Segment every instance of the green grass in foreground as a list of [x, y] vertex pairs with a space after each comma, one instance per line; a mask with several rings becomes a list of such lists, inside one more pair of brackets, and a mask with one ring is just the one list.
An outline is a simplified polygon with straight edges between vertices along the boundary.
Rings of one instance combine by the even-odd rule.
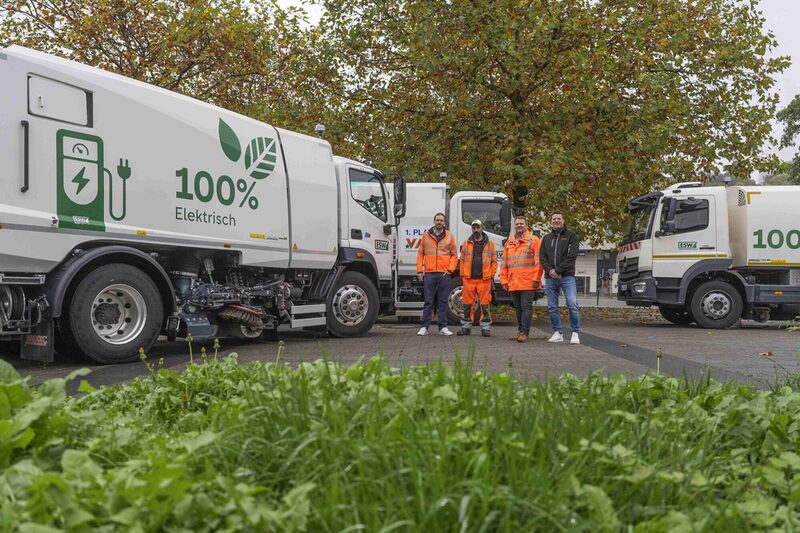
[[800, 528], [800, 457], [798, 453], [800, 394], [787, 387], [765, 392], [708, 381], [696, 385], [654, 375], [636, 379], [568, 376], [542, 383], [522, 383], [506, 375], [487, 375], [466, 364], [387, 368], [380, 357], [348, 367], [322, 361], [293, 368], [272, 364], [238, 365], [234, 357], [190, 366], [182, 376], [162, 370], [128, 385], [92, 391], [78, 399], [66, 397], [62, 379], [31, 389], [8, 364], [0, 362], [0, 529], [42, 532], [60, 528], [73, 531], [303, 531], [614, 531], [631, 528], [636, 531], [790, 529]]

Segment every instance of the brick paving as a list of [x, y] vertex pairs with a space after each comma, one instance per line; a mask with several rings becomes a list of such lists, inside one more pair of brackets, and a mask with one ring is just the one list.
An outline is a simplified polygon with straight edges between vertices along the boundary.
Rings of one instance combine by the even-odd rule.
[[[283, 336], [286, 363], [295, 364], [324, 357], [347, 364], [362, 356], [369, 357], [380, 354], [393, 366], [408, 365], [440, 360], [451, 363], [459, 356], [464, 361], [470, 353], [474, 353], [474, 366], [493, 372], [510, 372], [516, 376], [534, 379], [556, 377], [566, 372], [582, 376], [598, 370], [608, 374], [640, 375], [656, 369], [656, 352], [660, 349], [663, 355], [659, 365], [662, 372], [680, 375], [684, 372], [693, 376], [709, 365], [712, 375], [724, 380], [766, 386], [790, 372], [800, 372], [800, 333], [788, 332], [780, 326], [745, 323], [743, 327], [723, 331], [674, 326], [665, 322], [641, 322], [633, 320], [585, 320], [582, 325], [584, 336], [582, 345], [552, 344], [545, 342], [550, 333], [549, 323], [545, 317], [534, 321], [531, 338], [527, 343], [516, 343], [506, 339], [517, 331], [513, 321], [496, 321], [491, 339], [474, 334], [469, 337], [441, 337], [433, 325], [427, 337], [416, 337], [417, 324], [398, 324], [395, 319], [381, 319], [366, 337], [351, 339], [337, 339], [306, 332], [286, 332]], [[61, 357], [48, 366], [21, 361], [0, 348], [0, 356], [14, 365], [35, 384], [54, 377], [61, 377], [78, 368], [87, 367], [93, 371], [87, 379], [95, 385], [116, 383], [147, 372], [142, 362], [101, 367]], [[278, 346], [275, 342], [238, 343], [232, 340], [223, 340], [221, 355], [237, 351], [240, 361], [275, 361]], [[153, 363], [163, 358], [165, 367], [180, 369], [188, 359], [186, 342], [158, 342], [148, 355]], [[204, 344], [211, 353], [211, 343], [194, 342], [195, 358]], [[770, 351], [772, 356], [758, 355]]]

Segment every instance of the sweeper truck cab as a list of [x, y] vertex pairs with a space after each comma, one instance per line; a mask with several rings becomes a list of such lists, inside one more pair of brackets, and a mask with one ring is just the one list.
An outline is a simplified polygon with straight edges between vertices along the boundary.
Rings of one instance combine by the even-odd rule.
[[404, 204], [404, 179], [396, 179], [392, 202], [381, 172], [358, 162], [334, 156], [328, 141], [295, 133], [150, 85], [14, 45], [0, 53], [0, 340], [19, 340], [23, 358], [52, 360], [54, 339], [62, 350], [105, 363], [135, 360], [141, 347], [147, 350], [159, 335], [200, 339], [223, 335], [249, 339], [275, 334], [278, 326], [324, 328], [337, 337], [361, 335], [369, 330], [380, 312], [391, 312], [394, 303], [393, 277], [396, 224]]
[[793, 319], [800, 311], [800, 217], [797, 212], [800, 201], [800, 186], [704, 187], [701, 182], [678, 183], [662, 191], [643, 195], [629, 202], [630, 226], [618, 254], [618, 298], [633, 306], [657, 306], [666, 320], [678, 324], [695, 324], [705, 328], [728, 328], [744, 318], [760, 321]]

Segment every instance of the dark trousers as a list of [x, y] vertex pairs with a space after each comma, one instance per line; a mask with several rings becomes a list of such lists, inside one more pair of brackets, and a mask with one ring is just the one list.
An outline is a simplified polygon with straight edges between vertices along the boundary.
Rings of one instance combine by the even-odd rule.
[[438, 294], [438, 306], [437, 323], [440, 330], [447, 326], [447, 300], [450, 281], [450, 275], [445, 273], [426, 273], [424, 276], [424, 301], [423, 314], [421, 326], [427, 328], [430, 324], [432, 320], [434, 301]]
[[527, 290], [523, 291], [510, 291], [513, 303], [516, 313], [516, 317], [518, 325], [519, 331], [528, 334], [531, 326], [532, 305], [535, 291], [531, 290]]

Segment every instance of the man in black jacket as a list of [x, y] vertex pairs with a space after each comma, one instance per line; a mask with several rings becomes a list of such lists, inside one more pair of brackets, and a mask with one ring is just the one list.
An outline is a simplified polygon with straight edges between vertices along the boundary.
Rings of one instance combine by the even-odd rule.
[[577, 299], [577, 288], [575, 276], [575, 262], [578, 256], [580, 243], [576, 234], [565, 227], [563, 214], [558, 210], [551, 213], [551, 223], [552, 231], [542, 239], [540, 253], [540, 259], [545, 275], [545, 288], [548, 304], [548, 311], [554, 333], [547, 342], [563, 342], [563, 332], [559, 312], [559, 291], [563, 291], [569, 311], [571, 334], [570, 344], [580, 344], [579, 335], [580, 320]]

